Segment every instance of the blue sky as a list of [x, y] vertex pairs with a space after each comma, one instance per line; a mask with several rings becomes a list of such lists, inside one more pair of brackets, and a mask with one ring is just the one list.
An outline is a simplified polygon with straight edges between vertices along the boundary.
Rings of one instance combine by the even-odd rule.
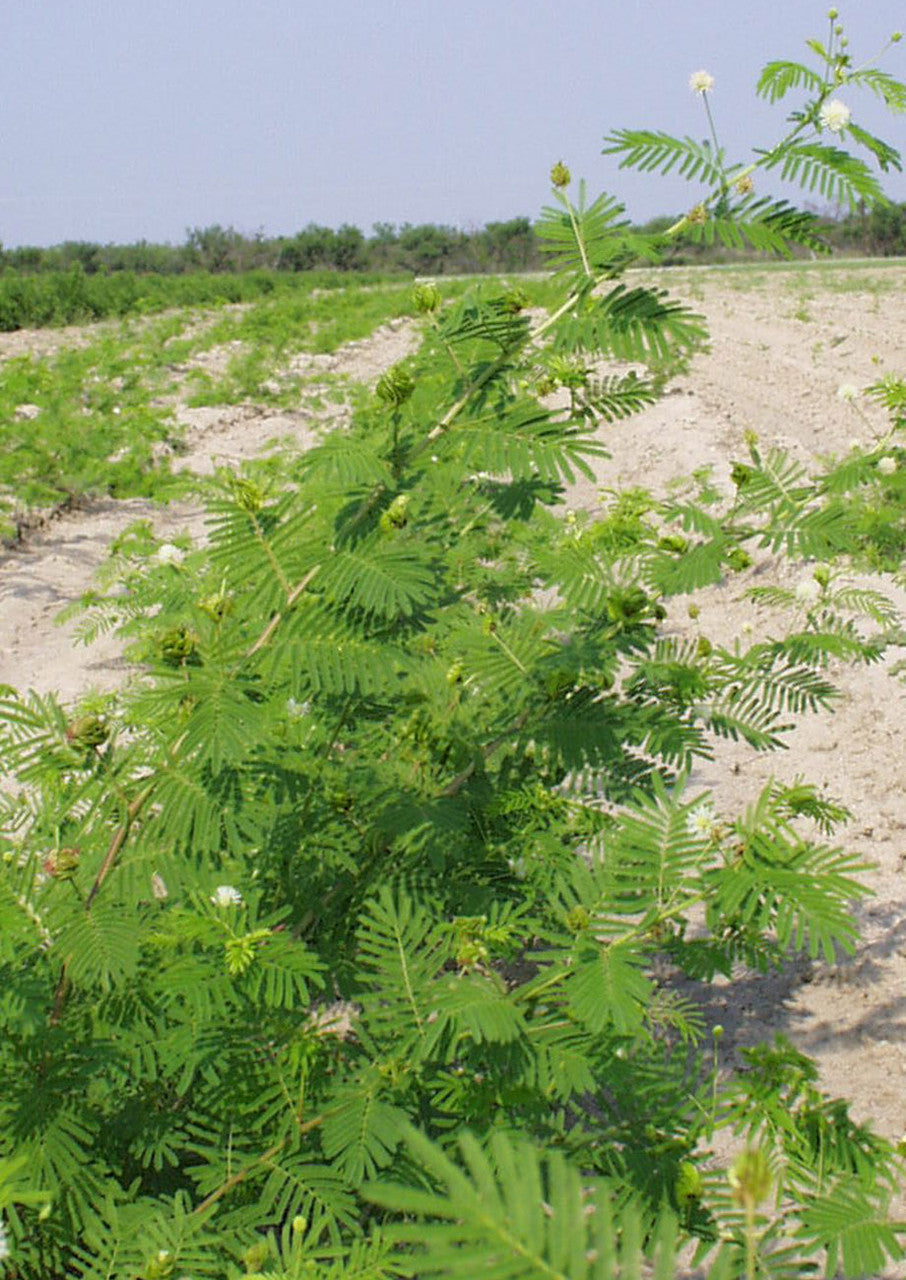
[[[739, 159], [779, 137], [785, 113], [756, 102], [753, 85], [765, 60], [805, 57], [804, 39], [827, 34], [826, 5], [808, 0], [558, 0], [174, 0], [27, 0], [7, 5], [3, 23], [4, 72], [0, 86], [0, 243], [54, 244], [64, 239], [183, 241], [187, 228], [218, 223], [249, 233], [290, 234], [306, 224], [437, 222], [467, 228], [520, 215], [534, 217], [549, 197], [548, 168], [561, 156], [591, 187], [618, 195], [636, 220], [685, 208], [696, 198], [687, 183], [620, 172], [614, 159], [600, 155], [604, 132], [617, 127], [653, 127], [704, 138], [702, 105], [687, 87], [690, 72], [705, 68], [716, 78], [712, 102], [721, 141]], [[857, 63], [873, 57], [906, 19], [904, 0], [837, 3]], [[874, 99], [851, 96], [855, 119], [906, 152], [906, 116], [888, 116]], [[884, 68], [906, 80], [906, 39], [885, 57]], [[897, 174], [885, 184], [891, 197], [906, 201], [906, 178]]]

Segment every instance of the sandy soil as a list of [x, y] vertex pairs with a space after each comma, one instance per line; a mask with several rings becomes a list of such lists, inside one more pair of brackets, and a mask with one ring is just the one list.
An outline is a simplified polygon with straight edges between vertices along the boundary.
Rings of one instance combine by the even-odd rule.
[[[836, 964], [798, 962], [781, 976], [753, 976], [716, 986], [706, 995], [709, 1017], [725, 1026], [728, 1053], [781, 1032], [819, 1061], [823, 1088], [854, 1100], [854, 1112], [894, 1140], [906, 1131], [906, 803], [902, 779], [902, 737], [906, 719], [906, 686], [890, 673], [890, 661], [874, 667], [834, 671], [842, 693], [836, 713], [807, 718], [790, 738], [788, 751], [758, 758], [745, 748], [721, 748], [718, 761], [700, 767], [692, 783], [713, 791], [718, 809], [734, 815], [774, 776], [789, 782], [801, 775], [847, 805], [855, 815], [840, 840], [874, 865], [867, 878], [875, 896], [858, 909], [862, 938], [855, 956]], [[669, 279], [675, 293], [706, 315], [712, 346], [652, 409], [603, 433], [612, 457], [598, 469], [600, 486], [641, 484], [659, 491], [677, 476], [706, 465], [728, 490], [731, 461], [745, 456], [743, 433], [754, 429], [763, 445], [782, 443], [805, 462], [884, 432], [884, 414], [864, 401], [851, 404], [837, 396], [841, 384], [866, 385], [884, 373], [906, 374], [906, 286], [906, 267], [871, 266], [827, 276], [819, 271], [766, 271], [754, 283], [750, 272], [679, 271]], [[54, 614], [87, 587], [111, 537], [137, 517], [151, 518], [164, 538], [184, 527], [198, 534], [202, 517], [189, 506], [160, 510], [139, 501], [117, 503], [109, 500], [56, 519], [0, 561], [0, 682], [73, 696], [90, 687], [110, 687], [124, 677], [116, 642], [106, 639], [89, 649], [73, 649], [69, 630], [54, 625]], [[322, 424], [305, 412], [279, 416], [246, 407], [179, 411], [189, 430], [185, 464], [202, 473], [216, 461], [238, 461], [286, 435], [305, 446]], [[725, 641], [749, 628], [762, 636], [781, 623], [743, 598], [744, 589], [765, 574], [763, 564], [700, 596], [701, 617], [692, 625], [680, 600], [672, 607], [667, 626]], [[299, 357], [296, 371], [341, 373], [369, 383], [410, 348], [414, 334], [398, 324], [329, 357]], [[45, 349], [79, 338], [79, 334], [25, 335], [0, 343], [0, 355]], [[573, 505], [595, 506], [599, 500], [596, 486], [585, 484], [569, 495]], [[807, 566], [780, 568], [788, 583], [810, 575]], [[892, 595], [906, 614], [906, 593], [874, 579]]]

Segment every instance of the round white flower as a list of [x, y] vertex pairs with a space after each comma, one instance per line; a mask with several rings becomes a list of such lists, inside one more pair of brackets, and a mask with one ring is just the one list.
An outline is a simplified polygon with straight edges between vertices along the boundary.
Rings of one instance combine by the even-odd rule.
[[0, 1219], [0, 1261], [7, 1259], [10, 1255], [10, 1246], [5, 1224]]
[[215, 906], [221, 907], [238, 906], [242, 904], [242, 896], [238, 890], [232, 886], [228, 885], [218, 885], [210, 900]]
[[714, 77], [704, 70], [700, 70], [692, 73], [689, 80], [689, 87], [693, 92], [703, 94], [712, 90], [714, 86]]
[[163, 543], [157, 550], [155, 557], [158, 562], [162, 564], [179, 564], [185, 557], [185, 552], [173, 543]]
[[857, 386], [851, 383], [843, 383], [838, 388], [837, 393], [837, 397], [842, 400], [848, 402], [853, 402], [859, 397], [859, 390]]
[[707, 802], [703, 802], [695, 807], [687, 818], [687, 828], [690, 834], [698, 838], [710, 840], [719, 834], [719, 823], [713, 806]]
[[839, 99], [831, 99], [823, 103], [819, 111], [819, 120], [821, 127], [835, 133], [841, 133], [851, 121], [851, 112], [848, 106]]
[[897, 460], [893, 457], [888, 455], [881, 458], [877, 464], [877, 468], [880, 473], [885, 476], [893, 475], [897, 470]]
[[802, 604], [807, 605], [814, 604], [819, 599], [821, 592], [820, 584], [813, 577], [801, 579], [796, 585], [794, 594], [797, 601]]

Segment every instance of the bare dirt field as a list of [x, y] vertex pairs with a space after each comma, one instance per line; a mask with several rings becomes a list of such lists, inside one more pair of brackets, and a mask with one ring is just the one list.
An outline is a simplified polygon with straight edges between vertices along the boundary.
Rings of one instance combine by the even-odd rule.
[[[655, 407], [604, 432], [611, 459], [599, 465], [599, 486], [643, 485], [661, 493], [675, 477], [709, 466], [717, 483], [729, 489], [731, 461], [745, 456], [744, 433], [754, 430], [764, 446], [780, 443], [806, 463], [884, 433], [884, 413], [863, 398], [850, 402], [837, 395], [841, 384], [863, 387], [886, 373], [906, 376], [906, 265], [877, 263], [854, 266], [810, 264], [793, 268], [677, 269], [664, 283], [707, 318], [712, 342]], [[799, 962], [780, 975], [756, 975], [723, 987], [718, 982], [707, 996], [710, 1017], [724, 1026], [729, 1054], [780, 1032], [819, 1061], [824, 1089], [853, 1099], [855, 1113], [894, 1141], [906, 1132], [906, 790], [903, 779], [906, 686], [890, 669], [903, 654], [894, 652], [884, 665], [831, 671], [842, 692], [835, 713], [808, 718], [790, 737], [788, 751], [760, 757], [745, 748], [721, 745], [717, 760], [700, 768], [692, 783], [713, 792], [717, 808], [730, 816], [751, 801], [769, 778], [812, 780], [855, 814], [840, 840], [874, 866], [867, 878], [875, 896], [858, 909], [862, 938], [855, 956], [835, 964]], [[0, 554], [0, 682], [74, 697], [91, 687], [109, 687], [124, 677], [116, 642], [106, 638], [90, 649], [74, 648], [69, 631], [53, 624], [59, 609], [87, 587], [111, 537], [137, 517], [150, 517], [165, 538], [184, 528], [200, 534], [203, 518], [190, 504], [164, 511], [140, 501], [104, 501], [54, 519], [17, 549]], [[307, 444], [320, 424], [304, 413], [277, 418], [251, 405], [187, 417], [190, 465], [204, 472], [213, 457], [238, 461], [282, 434]], [[676, 630], [694, 629], [720, 642], [745, 633], [768, 635], [780, 620], [744, 599], [745, 588], [775, 572], [788, 584], [811, 575], [809, 566], [780, 567], [764, 561], [700, 597], [701, 615], [693, 625], [682, 600], [673, 603], [666, 625]], [[396, 325], [331, 357], [314, 357], [328, 368], [368, 383], [413, 346], [413, 331]], [[69, 330], [65, 334], [15, 335], [8, 351], [40, 350], [80, 336]], [[597, 486], [583, 483], [568, 496], [571, 505], [594, 507], [600, 500]], [[889, 580], [872, 579], [906, 614], [906, 594]]]

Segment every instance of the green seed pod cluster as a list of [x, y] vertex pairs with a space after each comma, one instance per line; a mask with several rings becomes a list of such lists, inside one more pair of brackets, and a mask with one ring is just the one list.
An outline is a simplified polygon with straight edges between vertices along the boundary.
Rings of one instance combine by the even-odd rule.
[[66, 727], [66, 738], [68, 743], [78, 749], [90, 750], [103, 744], [109, 738], [109, 729], [106, 722], [102, 717], [95, 715], [85, 715], [74, 720]]
[[508, 314], [514, 315], [518, 314], [526, 308], [529, 304], [530, 300], [526, 292], [519, 288], [514, 288], [507, 291], [503, 297], [503, 309]]
[[609, 618], [614, 622], [633, 621], [638, 621], [644, 613], [649, 602], [646, 594], [641, 588], [630, 588], [613, 592], [607, 600], [606, 610]]
[[730, 549], [726, 557], [726, 562], [735, 572], [741, 572], [750, 567], [753, 563], [752, 558], [743, 548], [737, 546]]
[[223, 587], [216, 593], [202, 598], [198, 602], [199, 608], [204, 612], [215, 622], [220, 622], [232, 609], [232, 600]]
[[158, 651], [163, 662], [168, 666], [179, 667], [193, 661], [197, 661], [197, 638], [185, 624], [180, 624], [164, 631], [158, 638]]
[[398, 364], [391, 367], [379, 380], [376, 387], [376, 394], [381, 401], [393, 408], [399, 408], [410, 398], [415, 388], [415, 382], [410, 373], [402, 365]]
[[731, 469], [731, 478], [735, 486], [739, 489], [743, 487], [749, 480], [753, 474], [754, 469], [750, 466], [740, 462], [734, 462]]
[[412, 295], [412, 301], [417, 314], [431, 314], [439, 309], [442, 299], [439, 289], [433, 282], [421, 282], [414, 287]]

